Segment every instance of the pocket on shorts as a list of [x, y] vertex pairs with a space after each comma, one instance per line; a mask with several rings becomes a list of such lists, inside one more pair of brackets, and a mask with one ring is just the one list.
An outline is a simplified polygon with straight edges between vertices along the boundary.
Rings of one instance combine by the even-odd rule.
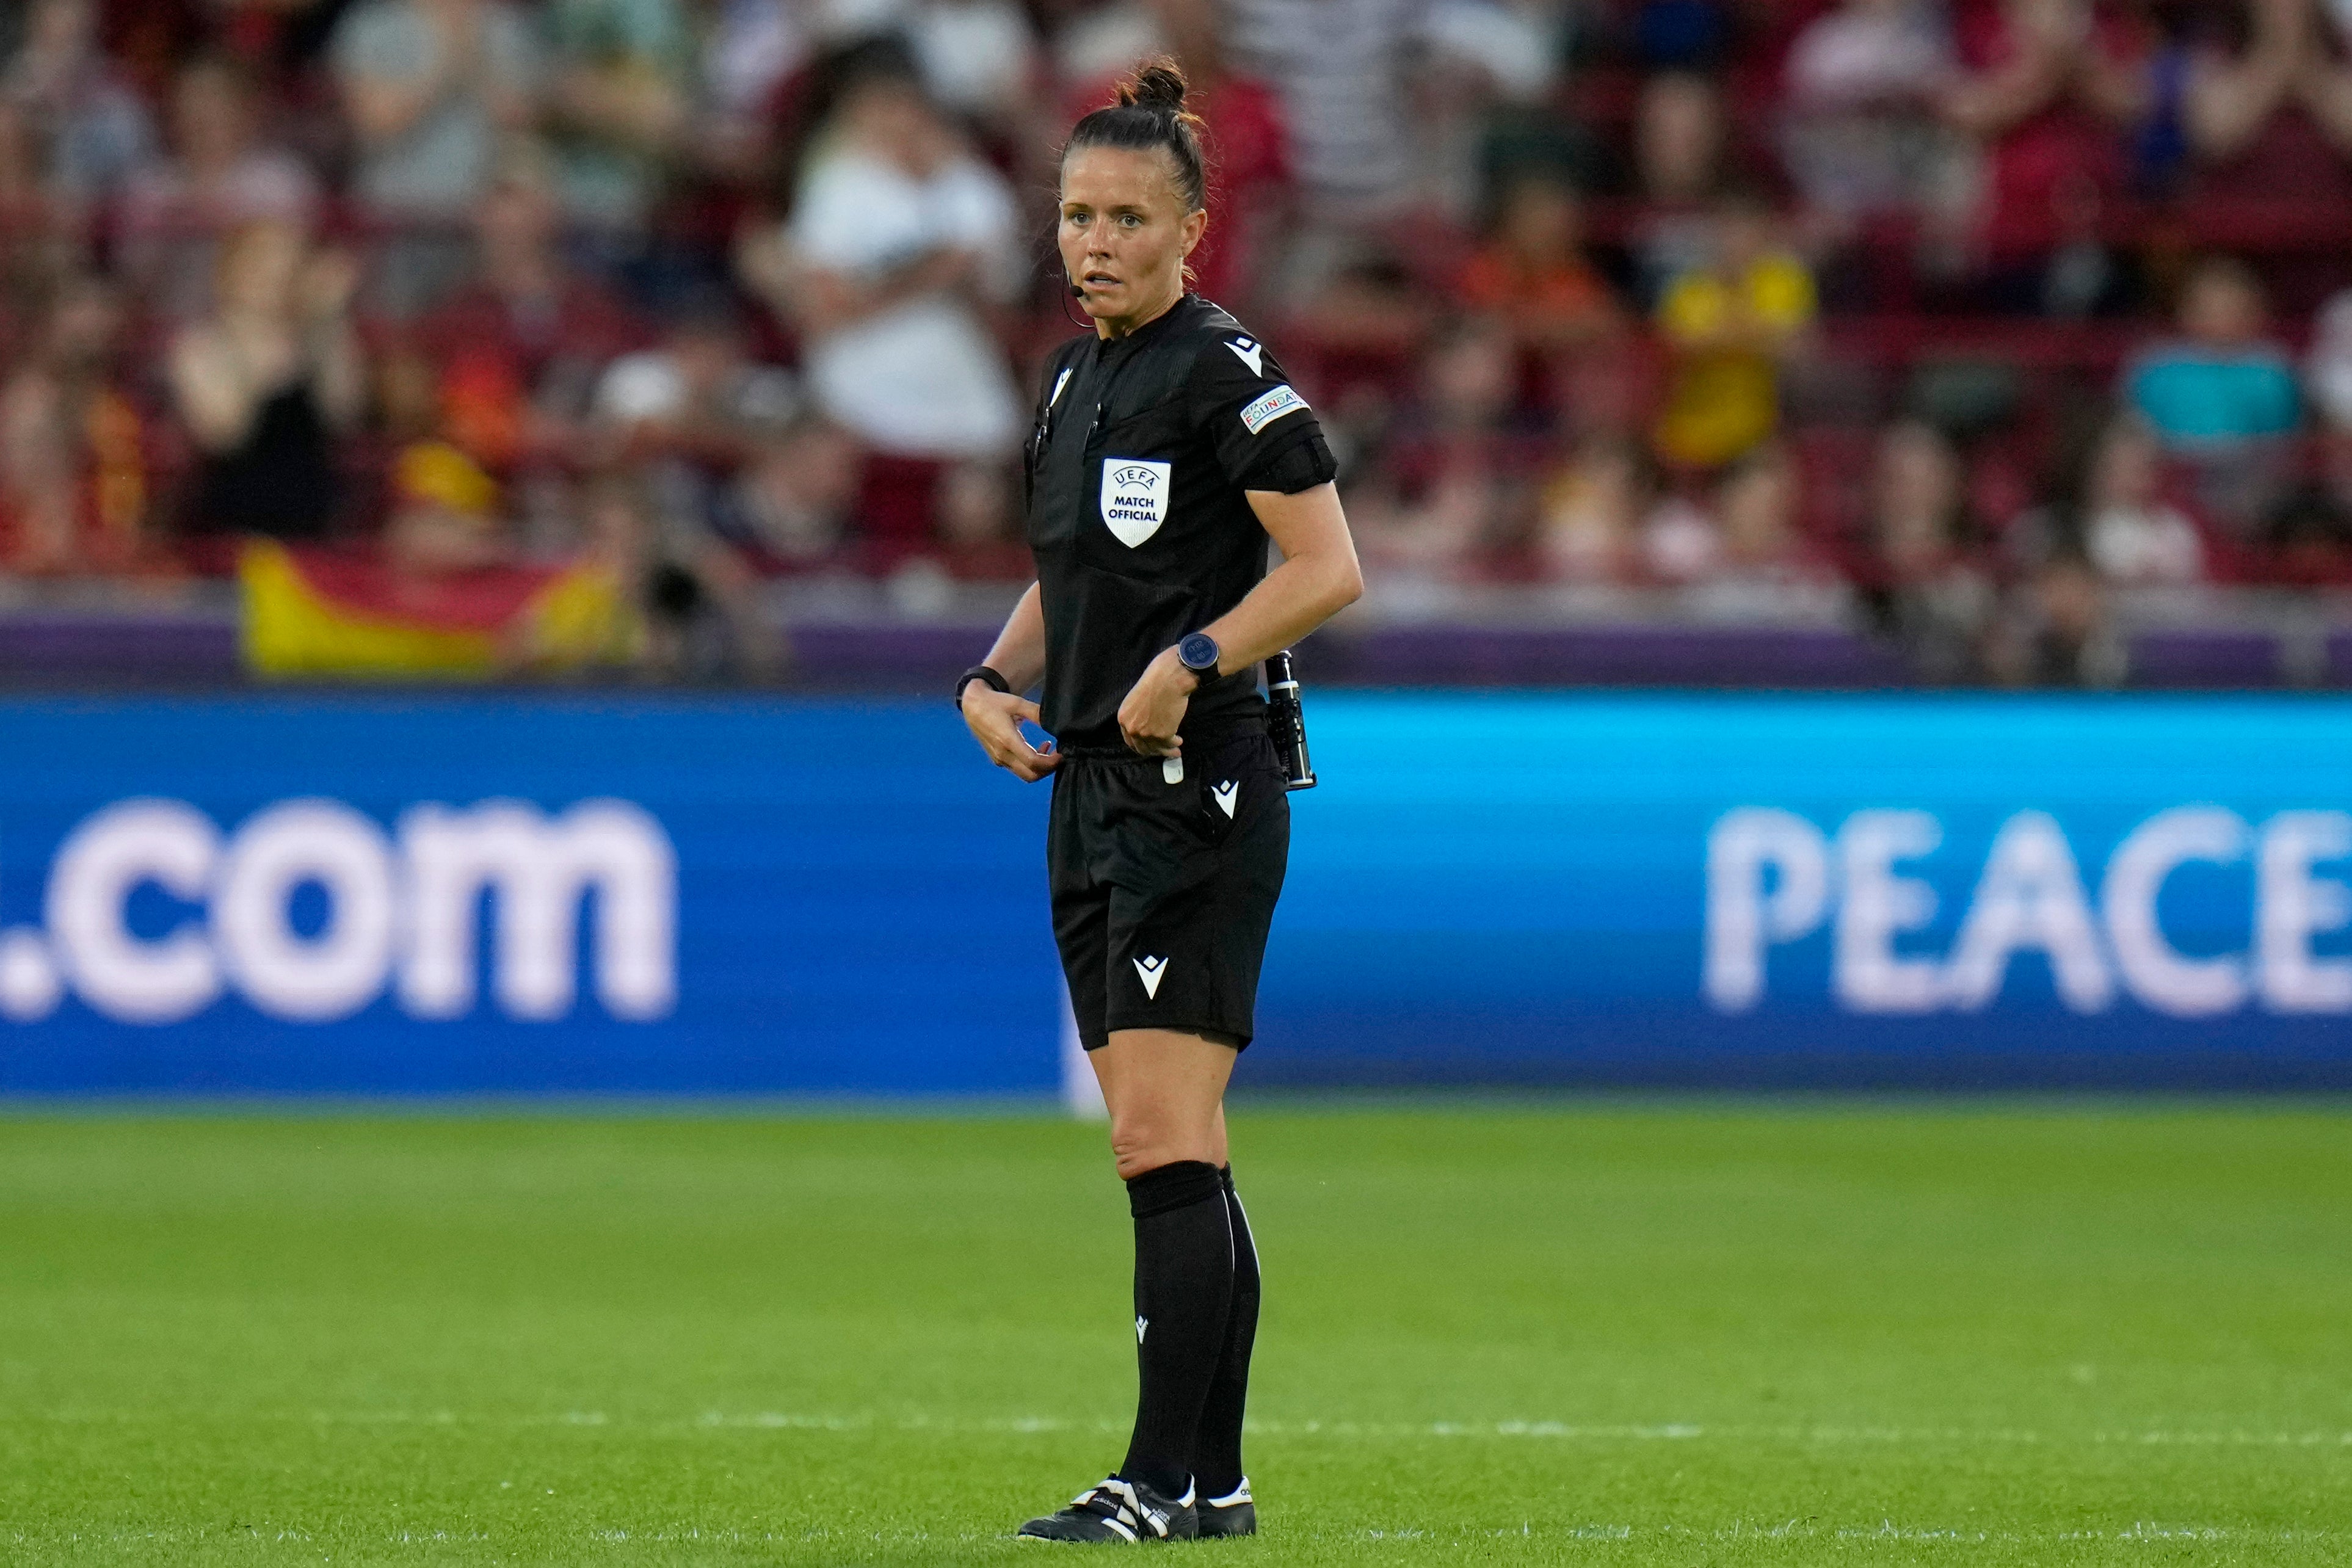
[[1188, 818], [1203, 843], [1220, 847], [1242, 826], [1266, 808], [1269, 793], [1279, 793], [1284, 786], [1265, 738], [1253, 731], [1229, 738], [1199, 758], [1188, 758], [1186, 784], [1198, 792]]

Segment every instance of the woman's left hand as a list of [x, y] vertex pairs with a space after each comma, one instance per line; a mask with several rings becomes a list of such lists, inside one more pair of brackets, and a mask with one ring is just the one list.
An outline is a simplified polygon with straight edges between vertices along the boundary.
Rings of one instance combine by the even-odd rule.
[[1173, 646], [1157, 656], [1123, 700], [1117, 716], [1125, 742], [1130, 749], [1146, 755], [1180, 756], [1181, 743], [1179, 731], [1199, 678], [1182, 665]]

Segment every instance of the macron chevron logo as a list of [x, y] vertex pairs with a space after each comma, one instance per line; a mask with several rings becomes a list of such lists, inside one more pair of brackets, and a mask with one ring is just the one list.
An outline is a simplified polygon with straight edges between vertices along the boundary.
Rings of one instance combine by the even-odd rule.
[[1165, 972], [1168, 961], [1165, 956], [1158, 957], [1137, 957], [1132, 962], [1149, 999], [1156, 1000], [1157, 990]]
[[1212, 793], [1215, 803], [1230, 819], [1234, 816], [1237, 804], [1238, 781], [1227, 781], [1212, 785]]
[[1248, 338], [1244, 337], [1229, 342], [1225, 346], [1245, 363], [1254, 374], [1264, 376], [1262, 360], [1264, 346]]

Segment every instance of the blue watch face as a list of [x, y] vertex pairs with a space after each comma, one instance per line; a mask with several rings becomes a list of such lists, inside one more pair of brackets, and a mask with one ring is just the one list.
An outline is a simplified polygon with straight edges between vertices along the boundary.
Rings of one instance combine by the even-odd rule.
[[1199, 672], [1204, 672], [1214, 668], [1220, 658], [1220, 650], [1217, 643], [1204, 633], [1196, 632], [1187, 636], [1180, 642], [1178, 649], [1181, 661], [1188, 668]]

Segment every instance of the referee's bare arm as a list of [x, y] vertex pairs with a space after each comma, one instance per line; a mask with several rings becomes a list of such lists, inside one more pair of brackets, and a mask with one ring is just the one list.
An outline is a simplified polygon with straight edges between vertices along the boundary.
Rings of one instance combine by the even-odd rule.
[[[1307, 636], [1362, 595], [1362, 576], [1334, 482], [1327, 482], [1297, 493], [1246, 490], [1248, 503], [1284, 557], [1231, 611], [1202, 628], [1220, 645], [1219, 676], [1245, 669]], [[1118, 718], [1128, 745], [1146, 754], [1172, 755], [1181, 752], [1180, 725], [1200, 678], [1184, 667], [1172, 646], [1158, 654], [1121, 704]]]
[[966, 682], [961, 693], [961, 708], [968, 728], [991, 760], [1026, 782], [1035, 782], [1052, 773], [1061, 759], [1049, 740], [1044, 750], [1031, 745], [1018, 727], [1024, 721], [1034, 722], [1040, 719], [1040, 707], [1022, 695], [1043, 678], [1045, 661], [1045, 627], [1038, 584], [1034, 582], [1020, 598], [984, 662], [1003, 678], [1012, 691], [1001, 694], [978, 679]]

